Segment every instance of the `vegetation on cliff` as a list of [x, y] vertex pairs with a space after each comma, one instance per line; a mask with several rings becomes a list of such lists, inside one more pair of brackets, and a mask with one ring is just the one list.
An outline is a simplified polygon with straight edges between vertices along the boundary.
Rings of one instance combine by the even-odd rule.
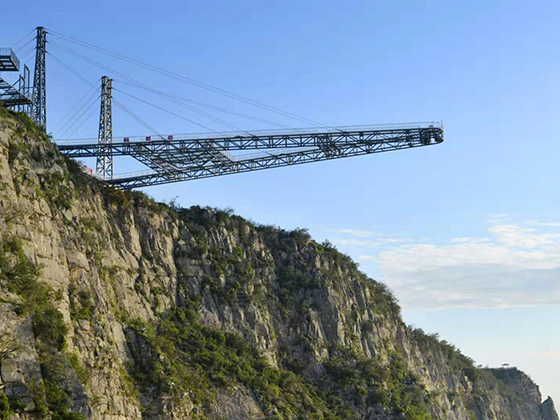
[[[439, 419], [492, 418], [490, 412], [509, 416], [540, 411], [540, 397], [525, 399], [498, 373], [475, 368], [473, 361], [439, 338], [406, 326], [401, 320], [399, 304], [388, 288], [362, 274], [355, 263], [329, 243], [316, 243], [303, 228], [292, 231], [250, 223], [230, 211], [157, 203], [143, 193], [118, 191], [84, 174], [79, 164], [60, 155], [51, 141], [22, 114], [11, 114], [0, 107], [0, 282], [0, 417], [71, 419], [92, 418], [138, 419], [189, 418], [350, 419]], [[533, 389], [531, 383], [523, 382], [524, 389]]]

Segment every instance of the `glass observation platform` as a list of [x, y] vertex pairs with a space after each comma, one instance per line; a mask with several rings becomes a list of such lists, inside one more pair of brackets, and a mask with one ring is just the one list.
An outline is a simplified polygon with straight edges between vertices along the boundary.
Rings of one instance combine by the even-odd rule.
[[4, 48], [0, 47], [0, 71], [19, 71], [20, 66], [20, 62], [15, 53], [11, 48]]
[[[10, 83], [2, 77], [0, 77], [0, 105], [13, 108], [19, 111], [24, 110], [20, 107], [32, 105], [30, 82], [30, 73], [28, 67], [24, 65], [24, 70], [23, 75], [19, 75], [19, 78], [15, 84]], [[19, 60], [14, 52], [11, 48], [0, 48], [0, 72], [18, 72], [20, 68], [20, 64]]]

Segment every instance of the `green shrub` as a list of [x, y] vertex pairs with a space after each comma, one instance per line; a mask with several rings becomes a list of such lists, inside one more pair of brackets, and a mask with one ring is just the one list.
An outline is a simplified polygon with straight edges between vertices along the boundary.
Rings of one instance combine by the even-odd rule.
[[4, 283], [9, 291], [22, 297], [23, 303], [19, 309], [26, 313], [36, 311], [40, 311], [48, 305], [49, 297], [52, 291], [45, 284], [38, 281], [39, 268], [29, 260], [23, 251], [21, 240], [13, 236], [8, 236], [0, 239], [0, 282]]
[[104, 195], [108, 202], [115, 205], [120, 208], [128, 208], [130, 205], [130, 201], [126, 193], [119, 189], [110, 186], [106, 186], [103, 191], [104, 191]]
[[[214, 389], [242, 384], [253, 392], [265, 412], [271, 417], [275, 412], [280, 418], [308, 418], [349, 419], [358, 418], [333, 395], [326, 395], [313, 385], [296, 374], [272, 367], [239, 335], [203, 326], [199, 323], [196, 313], [189, 307], [172, 309], [168, 317], [155, 327], [129, 323], [129, 328], [135, 332], [135, 340], [128, 343], [135, 358], [135, 364], [129, 369], [135, 385], [140, 392], [167, 395], [181, 399], [186, 391], [190, 394], [194, 403], [203, 407], [213, 399]], [[133, 337], [129, 332], [126, 337]]]
[[5, 394], [1, 393], [0, 396], [0, 419], [8, 419], [11, 415], [12, 414], [11, 409], [8, 398]]
[[8, 162], [10, 165], [14, 163], [16, 159], [20, 158], [23, 159], [27, 158], [27, 149], [24, 143], [22, 142], [10, 142], [8, 146]]
[[372, 320], [370, 319], [363, 321], [361, 325], [361, 330], [362, 334], [367, 334], [372, 333], [373, 328], [374, 324]]
[[70, 314], [72, 319], [90, 319], [91, 317], [94, 306], [94, 302], [90, 290], [81, 289], [77, 294], [77, 296], [70, 296]]
[[346, 349], [337, 349], [337, 355], [325, 363], [328, 381], [324, 383], [335, 391], [341, 392], [349, 400], [353, 401], [354, 405], [362, 409], [368, 405], [380, 404], [390, 411], [404, 414], [406, 419], [417, 420], [426, 420], [430, 419], [427, 403], [428, 395], [425, 389], [418, 381], [416, 377], [407, 370], [405, 362], [398, 353], [392, 353], [388, 365], [383, 365], [380, 361], [373, 359], [360, 359]]
[[83, 169], [83, 165], [76, 161], [66, 156], [62, 156], [65, 160], [67, 169], [71, 175], [71, 179], [76, 187], [76, 191], [78, 192], [80, 196], [84, 197], [88, 190], [87, 186], [92, 186], [95, 182], [93, 178], [85, 173]]
[[62, 314], [54, 308], [50, 307], [43, 311], [34, 313], [32, 320], [33, 330], [36, 337], [46, 346], [58, 350], [62, 350], [65, 344], [65, 337], [67, 332], [67, 328], [64, 322]]
[[62, 209], [66, 210], [71, 208], [74, 198], [73, 193], [74, 189], [69, 186], [67, 177], [67, 173], [57, 172], [45, 172], [39, 176], [40, 185], [46, 199], [52, 209]]
[[76, 353], [71, 353], [66, 353], [66, 357], [72, 369], [82, 384], [86, 384], [89, 380], [92, 374], [91, 369], [83, 365]]

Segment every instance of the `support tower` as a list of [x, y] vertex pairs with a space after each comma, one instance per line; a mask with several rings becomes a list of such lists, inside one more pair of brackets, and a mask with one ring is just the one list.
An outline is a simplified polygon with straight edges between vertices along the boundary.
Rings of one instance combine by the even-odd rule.
[[32, 118], [36, 124], [46, 130], [46, 47], [46, 30], [42, 27], [37, 27], [36, 44], [36, 52], [34, 76], [33, 95], [33, 103]]
[[111, 145], [113, 141], [112, 122], [112, 80], [106, 76], [102, 76], [101, 95], [101, 102], [98, 141], [100, 146], [98, 151], [96, 169], [97, 173], [102, 176], [105, 180], [109, 180], [113, 178], [113, 150]]

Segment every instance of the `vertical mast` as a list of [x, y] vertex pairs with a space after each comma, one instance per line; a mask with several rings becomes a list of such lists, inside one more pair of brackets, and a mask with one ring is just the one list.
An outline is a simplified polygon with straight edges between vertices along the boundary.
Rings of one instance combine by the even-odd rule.
[[[102, 76], [101, 95], [101, 102], [99, 126], [98, 143], [107, 145], [111, 144], [113, 139], [112, 124], [112, 80], [106, 76]], [[109, 145], [105, 147], [100, 147], [98, 151], [96, 170], [98, 174], [102, 175], [105, 180], [112, 179], [113, 177], [113, 156], [112, 149]]]
[[36, 124], [46, 130], [46, 58], [46, 30], [42, 27], [37, 27], [36, 46], [36, 52], [34, 76], [33, 95], [32, 99], [33, 101], [32, 118]]

